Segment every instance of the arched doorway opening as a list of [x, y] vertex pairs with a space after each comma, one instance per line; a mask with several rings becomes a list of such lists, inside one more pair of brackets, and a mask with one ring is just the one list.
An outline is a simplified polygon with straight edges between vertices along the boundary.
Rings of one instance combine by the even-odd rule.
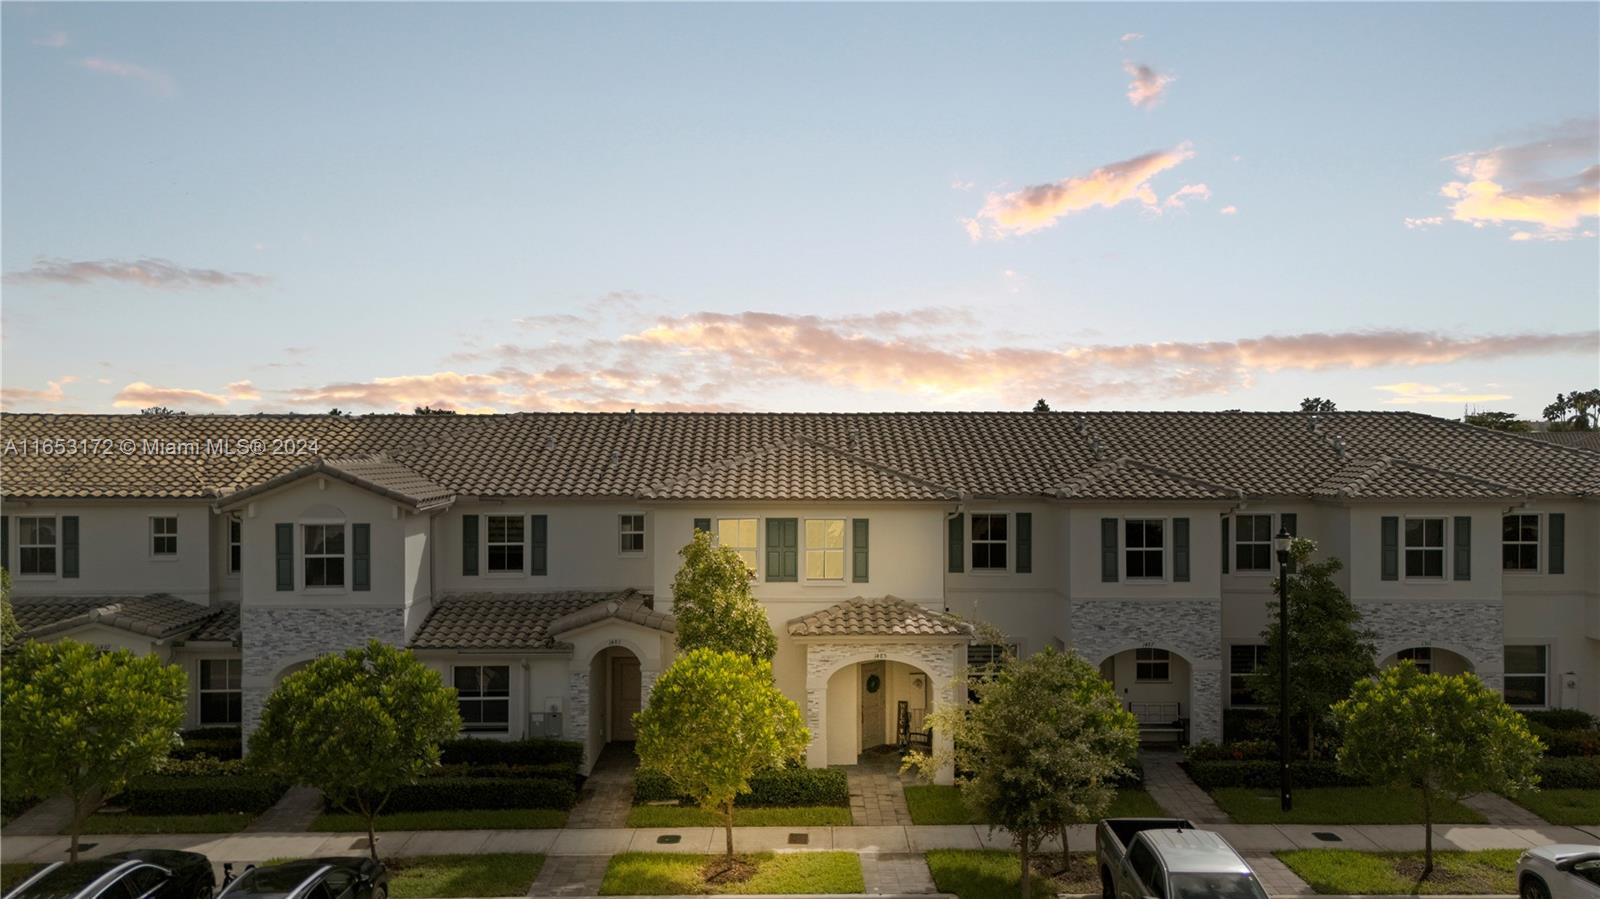
[[1111, 682], [1123, 704], [1139, 721], [1142, 741], [1149, 743], [1182, 743], [1189, 739], [1189, 722], [1193, 716], [1194, 693], [1191, 663], [1178, 652], [1162, 647], [1150, 646], [1124, 650], [1102, 659], [1100, 667], [1102, 676]]
[[1461, 654], [1446, 648], [1434, 646], [1417, 646], [1400, 649], [1384, 658], [1380, 664], [1380, 668], [1386, 668], [1403, 661], [1410, 660], [1423, 674], [1432, 673], [1453, 675], [1475, 671], [1471, 661]]
[[925, 671], [908, 663], [887, 659], [875, 659], [846, 665], [834, 672], [827, 680], [827, 765], [854, 765], [866, 757], [890, 756], [908, 748], [930, 750], [932, 736], [927, 717], [932, 712], [935, 684]]
[[601, 746], [611, 743], [631, 743], [637, 738], [632, 718], [641, 709], [643, 701], [642, 669], [639, 657], [629, 648], [622, 646], [610, 646], [595, 654], [590, 663], [589, 733], [598, 735]]

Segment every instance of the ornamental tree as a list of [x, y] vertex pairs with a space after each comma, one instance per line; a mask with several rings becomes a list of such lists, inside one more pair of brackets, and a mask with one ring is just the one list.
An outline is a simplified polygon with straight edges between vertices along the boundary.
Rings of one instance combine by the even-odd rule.
[[1458, 800], [1473, 792], [1518, 792], [1536, 785], [1535, 765], [1545, 747], [1528, 730], [1526, 720], [1474, 674], [1423, 674], [1408, 659], [1354, 685], [1350, 697], [1334, 705], [1333, 711], [1344, 737], [1336, 758], [1341, 771], [1380, 786], [1417, 790], [1421, 796], [1425, 833], [1424, 879], [1433, 869], [1432, 817], [1435, 799]]
[[395, 788], [413, 782], [440, 763], [440, 743], [455, 736], [462, 729], [455, 690], [445, 686], [439, 674], [423, 665], [409, 652], [372, 639], [366, 646], [320, 657], [301, 670], [287, 676], [267, 700], [258, 729], [249, 745], [253, 764], [321, 789], [332, 804], [366, 819], [371, 857], [378, 858], [373, 823]]
[[1115, 798], [1117, 780], [1129, 773], [1138, 748], [1138, 720], [1122, 706], [1112, 685], [1094, 667], [1075, 654], [1047, 648], [1023, 660], [1011, 659], [962, 678], [975, 701], [964, 706], [950, 705], [933, 712], [932, 727], [951, 733], [953, 748], [929, 755], [914, 754], [908, 762], [929, 777], [948, 765], [956, 766], [963, 798], [982, 818], [1010, 831], [1019, 854], [1022, 898], [1030, 896], [1031, 860], [1048, 834], [1060, 836], [1062, 870], [1071, 870], [1066, 827], [1099, 819]]
[[676, 575], [673, 586], [673, 605], [678, 647], [685, 651], [700, 648], [737, 652], [759, 661], [770, 661], [776, 653], [777, 642], [765, 611], [754, 598], [751, 589], [753, 573], [735, 549], [716, 543], [708, 532], [696, 530], [693, 540], [679, 551], [684, 561]]
[[136, 777], [155, 769], [179, 741], [178, 731], [183, 721], [187, 679], [181, 667], [165, 665], [154, 655], [138, 655], [126, 650], [105, 653], [79, 641], [65, 640], [53, 643], [26, 641], [8, 651], [0, 673], [0, 753], [4, 760], [0, 783], [12, 795], [65, 796], [72, 804], [69, 859], [77, 861], [81, 829], [89, 816]]
[[810, 738], [797, 705], [776, 689], [770, 662], [737, 652], [700, 648], [681, 655], [654, 683], [648, 705], [634, 717], [640, 766], [666, 776], [681, 793], [695, 800], [702, 808], [722, 814], [725, 823], [727, 864], [733, 865], [733, 810], [736, 797], [750, 792], [749, 778], [760, 770], [779, 767], [799, 760]]

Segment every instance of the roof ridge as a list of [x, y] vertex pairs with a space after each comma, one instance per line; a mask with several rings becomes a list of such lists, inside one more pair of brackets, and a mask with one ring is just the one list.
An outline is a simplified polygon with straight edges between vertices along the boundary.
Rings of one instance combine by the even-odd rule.
[[1457, 420], [1431, 416], [1407, 410], [1400, 414], [1411, 416], [1419, 416], [1442, 422], [1456, 429], [1478, 434], [1489, 435], [1491, 439], [1509, 438], [1516, 442], [1546, 446], [1557, 446], [1565, 450], [1574, 451], [1590, 456], [1595, 455], [1595, 451], [1558, 442], [1541, 440], [1521, 432], [1504, 431], [1480, 426]]
[[1245, 491], [1237, 487], [1214, 482], [1151, 463], [1132, 457], [1126, 457], [1129, 465], [1146, 469], [1174, 479], [1195, 485], [1233, 494], [1242, 499], [1245, 495]]
[[[1353, 456], [1327, 479], [1317, 486], [1317, 490], [1324, 490], [1348, 497], [1369, 484], [1373, 478], [1390, 464], [1391, 457], [1381, 454], [1375, 457]], [[1361, 469], [1360, 473], [1354, 475], [1351, 483], [1334, 486], [1329, 486], [1329, 482], [1339, 477], [1347, 471], [1351, 471]]]
[[1057, 497], [1065, 498], [1079, 493], [1086, 487], [1125, 465], [1132, 458], [1123, 454], [1116, 457], [1097, 461], [1088, 468], [1068, 478], [1064, 484], [1056, 488]]
[[832, 445], [818, 438], [805, 434], [798, 434], [795, 438], [796, 442], [801, 442], [887, 475], [901, 479], [925, 488], [944, 493], [953, 498], [959, 498], [960, 491], [950, 486], [930, 480]]
[[1522, 488], [1467, 473], [1444, 468], [1403, 457], [1393, 456], [1387, 457], [1391, 463], [1460, 479], [1514, 492], [1525, 494], [1529, 492]]

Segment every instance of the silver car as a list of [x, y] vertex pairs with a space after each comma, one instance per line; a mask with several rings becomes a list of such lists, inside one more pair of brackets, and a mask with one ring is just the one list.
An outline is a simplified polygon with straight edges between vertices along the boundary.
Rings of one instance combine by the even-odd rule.
[[1528, 850], [1520, 856], [1517, 866], [1518, 889], [1522, 899], [1600, 899], [1600, 845], [1555, 844]]

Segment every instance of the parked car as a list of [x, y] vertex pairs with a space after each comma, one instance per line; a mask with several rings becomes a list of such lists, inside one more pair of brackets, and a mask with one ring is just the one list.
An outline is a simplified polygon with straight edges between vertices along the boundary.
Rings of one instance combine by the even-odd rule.
[[206, 856], [193, 852], [151, 849], [125, 851], [90, 860], [51, 863], [14, 888], [4, 899], [211, 899], [216, 888], [211, 863]]
[[1556, 844], [1528, 850], [1520, 856], [1517, 865], [1517, 879], [1519, 892], [1523, 899], [1600, 899], [1600, 845]]
[[388, 899], [389, 874], [383, 864], [368, 857], [330, 857], [317, 859], [298, 860], [274, 865], [250, 868], [227, 885], [217, 899]]
[[1257, 899], [1267, 899], [1267, 895], [1249, 864], [1217, 833], [1197, 829], [1185, 819], [1103, 819], [1096, 829], [1096, 849], [1104, 899]]

